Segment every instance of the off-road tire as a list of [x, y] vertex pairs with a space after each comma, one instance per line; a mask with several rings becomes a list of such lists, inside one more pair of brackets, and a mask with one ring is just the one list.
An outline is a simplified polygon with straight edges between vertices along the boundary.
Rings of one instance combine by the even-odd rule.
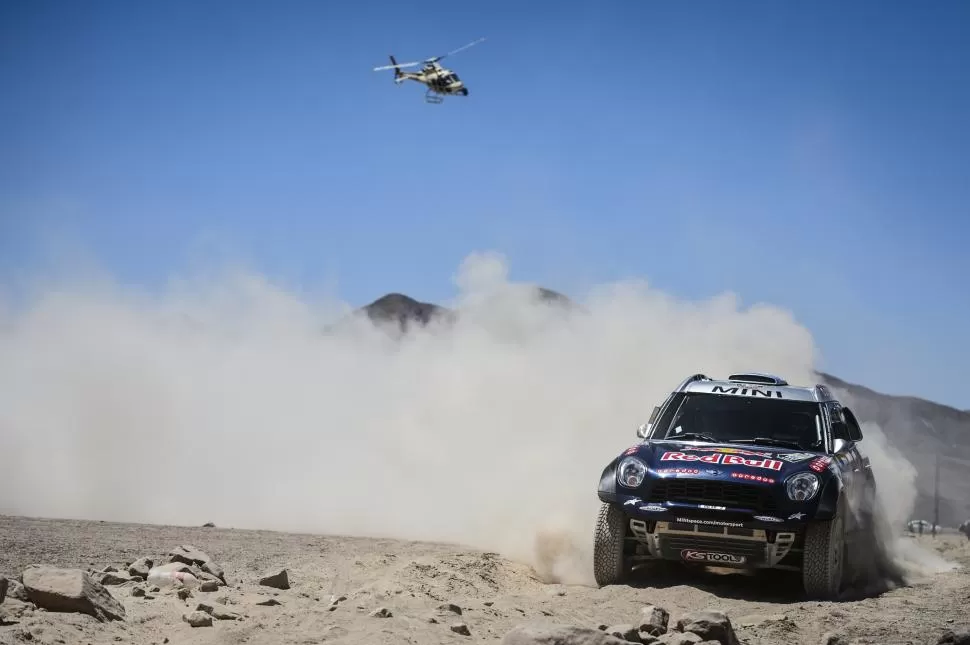
[[598, 516], [594, 536], [594, 576], [597, 584], [602, 587], [607, 585], [620, 584], [625, 580], [627, 572], [624, 544], [626, 531], [626, 519], [624, 513], [612, 504], [602, 503]]
[[833, 519], [828, 521], [817, 521], [810, 523], [806, 531], [803, 556], [803, 586], [806, 594], [810, 599], [823, 600], [837, 600], [843, 587], [845, 563], [845, 500], [840, 498], [838, 509]]

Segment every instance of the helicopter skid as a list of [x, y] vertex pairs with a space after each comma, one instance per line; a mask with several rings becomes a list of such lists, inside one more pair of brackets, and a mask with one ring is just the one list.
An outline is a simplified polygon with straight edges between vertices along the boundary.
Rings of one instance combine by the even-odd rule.
[[434, 93], [429, 90], [425, 95], [426, 102], [434, 104], [438, 104], [443, 103], [444, 97]]

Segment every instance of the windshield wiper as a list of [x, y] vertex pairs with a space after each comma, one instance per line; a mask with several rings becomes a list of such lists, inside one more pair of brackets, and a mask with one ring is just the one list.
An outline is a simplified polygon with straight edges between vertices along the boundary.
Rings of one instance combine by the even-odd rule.
[[797, 449], [804, 449], [799, 443], [793, 441], [789, 441], [772, 438], [759, 437], [757, 438], [741, 438], [728, 440], [729, 443], [752, 444], [764, 444], [791, 447]]
[[702, 433], [685, 433], [675, 436], [668, 436], [664, 438], [667, 440], [685, 440], [690, 439], [701, 440], [711, 442], [719, 442], [722, 441], [710, 435]]

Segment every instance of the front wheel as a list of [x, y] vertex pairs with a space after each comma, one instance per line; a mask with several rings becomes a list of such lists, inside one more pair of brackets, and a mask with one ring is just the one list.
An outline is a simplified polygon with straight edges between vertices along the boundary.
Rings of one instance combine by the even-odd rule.
[[624, 544], [626, 533], [626, 519], [622, 511], [610, 503], [603, 503], [599, 512], [594, 537], [594, 575], [597, 585], [602, 586], [622, 583], [626, 577], [626, 567], [624, 553]]
[[808, 527], [805, 536], [803, 570], [803, 586], [808, 597], [812, 599], [825, 600], [836, 600], [842, 590], [845, 549], [845, 515], [844, 500], [840, 500], [838, 510], [833, 520], [812, 522]]

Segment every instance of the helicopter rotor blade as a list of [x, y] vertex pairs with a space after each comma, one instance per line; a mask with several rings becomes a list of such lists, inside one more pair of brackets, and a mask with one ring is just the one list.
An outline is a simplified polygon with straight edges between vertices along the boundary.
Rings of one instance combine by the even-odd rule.
[[373, 68], [373, 71], [377, 71], [389, 69], [409, 67], [413, 67], [422, 64], [421, 62], [411, 62], [407, 63], [403, 63], [395, 65], [386, 65]]
[[433, 63], [466, 49], [485, 40], [485, 36], [480, 38], [454, 50], [442, 55], [433, 57], [425, 60], [424, 62]]

